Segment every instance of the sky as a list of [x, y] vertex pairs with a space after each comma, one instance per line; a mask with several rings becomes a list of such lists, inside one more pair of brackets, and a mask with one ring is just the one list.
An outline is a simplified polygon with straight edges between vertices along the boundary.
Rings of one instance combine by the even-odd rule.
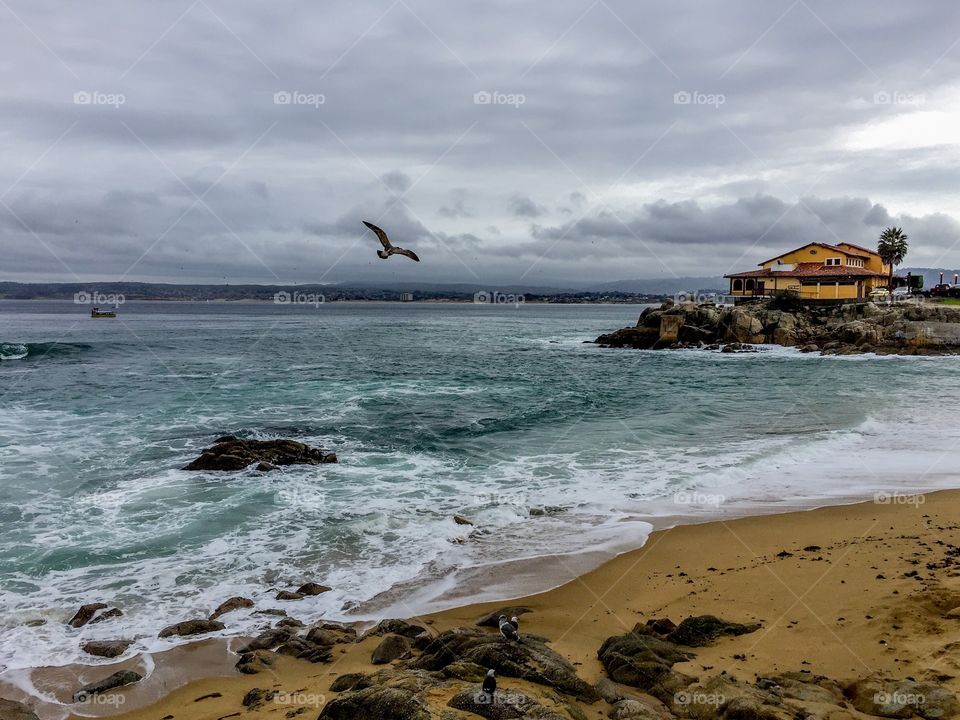
[[[804, 241], [849, 242], [872, 246], [885, 225], [901, 225], [912, 239], [906, 265], [960, 267], [960, 4], [950, 0], [913, 3], [867, 0], [595, 0], [373, 1], [105, 0], [95, 3], [0, 0], [0, 280], [287, 283], [411, 281], [530, 284], [717, 275], [743, 270]], [[423, 260], [377, 259], [378, 242], [360, 221], [381, 225], [397, 245], [415, 250]]]

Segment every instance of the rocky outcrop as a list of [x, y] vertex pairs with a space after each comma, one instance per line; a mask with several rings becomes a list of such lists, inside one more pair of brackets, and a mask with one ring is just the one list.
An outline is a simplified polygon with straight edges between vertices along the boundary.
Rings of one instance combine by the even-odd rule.
[[411, 645], [410, 640], [402, 635], [388, 634], [373, 651], [371, 657], [371, 663], [375, 665], [386, 664], [404, 656], [411, 651]]
[[116, 672], [100, 681], [93, 683], [82, 688], [75, 693], [73, 698], [74, 702], [84, 702], [92, 697], [126, 685], [136, 683], [143, 679], [140, 674], [129, 670]]
[[869, 352], [885, 354], [935, 355], [960, 353], [960, 308], [927, 302], [880, 305], [870, 302], [843, 304], [808, 304], [780, 299], [765, 301], [753, 301], [732, 307], [718, 307], [708, 304], [666, 302], [659, 308], [648, 308], [643, 311], [636, 326], [600, 336], [596, 341], [600, 346], [651, 349], [706, 347], [717, 351], [738, 344], [773, 344], [796, 347], [804, 351], [820, 351], [826, 354], [851, 354]]
[[118, 608], [110, 608], [107, 604], [98, 602], [82, 605], [68, 623], [71, 627], [78, 628], [82, 627], [90, 623], [97, 623], [115, 617], [124, 615]]
[[82, 648], [84, 652], [98, 657], [111, 658], [115, 658], [123, 654], [132, 644], [133, 640], [93, 640], [84, 644]]
[[37, 714], [27, 706], [19, 702], [2, 698], [0, 698], [0, 717], [4, 720], [38, 720]]
[[176, 636], [189, 636], [214, 632], [225, 629], [225, 625], [219, 621], [203, 619], [194, 619], [185, 621], [168, 626], [161, 630], [158, 636], [161, 638]]
[[253, 600], [244, 597], [236, 596], [230, 598], [219, 605], [209, 617], [209, 620], [214, 621], [223, 615], [238, 609], [252, 608], [255, 604]]
[[544, 640], [531, 635], [524, 635], [521, 643], [506, 641], [498, 635], [471, 628], [457, 628], [441, 633], [423, 650], [422, 654], [410, 663], [411, 668], [432, 671], [441, 671], [453, 663], [467, 662], [496, 670], [499, 677], [512, 677], [547, 686], [587, 702], [592, 702], [598, 699], [597, 691], [578, 676], [573, 665], [546, 645]]
[[183, 470], [236, 471], [255, 463], [263, 464], [267, 466], [283, 466], [297, 464], [317, 465], [338, 462], [335, 453], [328, 453], [300, 442], [284, 439], [263, 441], [239, 439], [233, 436], [224, 436], [216, 440], [214, 445], [204, 449], [199, 457], [184, 467]]

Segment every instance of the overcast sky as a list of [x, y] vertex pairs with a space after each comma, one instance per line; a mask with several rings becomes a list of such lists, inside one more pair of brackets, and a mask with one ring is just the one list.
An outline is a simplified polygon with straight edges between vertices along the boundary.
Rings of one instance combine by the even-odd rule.
[[[105, 0], [96, 3], [0, 0], [0, 149], [0, 281], [145, 280], [184, 282], [339, 282], [359, 279], [548, 284], [558, 281], [710, 275], [749, 269], [783, 249], [812, 240], [872, 245], [884, 225], [901, 224], [912, 238], [907, 265], [960, 267], [960, 4], [953, 0], [923, 2], [786, 0], [627, 0], [435, 2], [404, 0], [251, 3], [222, 0]], [[396, 244], [416, 250], [424, 262], [376, 258], [377, 240], [360, 224], [365, 218], [387, 229]]]

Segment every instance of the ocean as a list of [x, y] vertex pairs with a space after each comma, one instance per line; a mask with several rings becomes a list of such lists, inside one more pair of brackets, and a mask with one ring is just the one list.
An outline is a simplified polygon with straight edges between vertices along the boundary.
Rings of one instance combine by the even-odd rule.
[[[78, 649], [83, 639], [137, 637], [129, 653], [164, 649], [180, 640], [155, 637], [166, 624], [206, 615], [230, 595], [250, 596], [257, 608], [226, 615], [227, 634], [243, 634], [265, 624], [253, 611], [281, 607], [302, 621], [405, 616], [468, 600], [504, 598], [550, 587], [619, 552], [640, 546], [655, 526], [869, 499], [921, 507], [912, 492], [957, 485], [956, 408], [960, 379], [955, 358], [826, 357], [778, 347], [745, 354], [601, 349], [584, 341], [635, 322], [642, 307], [619, 305], [344, 303], [301, 305], [129, 302], [116, 319], [91, 320], [85, 306], [53, 301], [3, 301], [0, 309], [0, 671], [94, 660]], [[289, 467], [277, 472], [189, 472], [179, 469], [224, 433], [254, 438], [292, 438], [338, 453], [339, 464]], [[121, 607], [124, 616], [77, 630], [64, 624], [80, 604], [97, 601]], [[295, 602], [274, 601], [275, 593], [307, 581], [329, 584], [331, 592]], [[458, 513], [475, 524], [456, 524]]]

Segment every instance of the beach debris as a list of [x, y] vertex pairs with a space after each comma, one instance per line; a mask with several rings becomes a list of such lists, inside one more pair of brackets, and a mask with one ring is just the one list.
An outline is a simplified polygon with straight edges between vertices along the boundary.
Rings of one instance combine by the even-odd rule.
[[421, 262], [419, 258], [413, 251], [393, 246], [385, 231], [369, 222], [363, 220], [363, 224], [372, 231], [378, 238], [384, 249], [377, 251], [377, 255], [382, 259], [386, 259], [393, 255], [403, 255], [417, 262]]
[[194, 702], [200, 702], [204, 700], [211, 699], [223, 697], [222, 693], [218, 692], [213, 692], [201, 696], [194, 699]]
[[24, 704], [16, 701], [0, 698], [0, 717], [4, 720], [38, 720], [38, 716], [31, 708]]
[[133, 640], [92, 640], [82, 645], [82, 650], [87, 653], [98, 657], [111, 658], [115, 658], [121, 655], [133, 644]]
[[234, 436], [223, 436], [214, 441], [214, 445], [203, 450], [198, 458], [181, 469], [193, 471], [234, 471], [243, 469], [252, 464], [265, 462], [277, 466], [284, 466], [296, 464], [316, 465], [337, 462], [336, 453], [328, 453], [300, 442], [287, 439], [269, 440], [265, 441], [240, 439]]
[[166, 627], [159, 632], [158, 637], [163, 638], [175, 636], [189, 636], [203, 634], [220, 631], [225, 629], [225, 625], [218, 621], [203, 619], [193, 619], [180, 622]]
[[499, 631], [502, 637], [511, 641], [520, 642], [521, 640], [517, 627], [510, 621], [505, 616], [501, 615], [499, 619]]
[[74, 703], [85, 702], [92, 697], [120, 687], [136, 683], [144, 679], [139, 673], [129, 670], [125, 670], [116, 672], [109, 676], [99, 681], [86, 686], [74, 693], [73, 699]]
[[214, 621], [223, 615], [238, 609], [252, 608], [255, 604], [253, 600], [240, 596], [234, 596], [220, 604], [209, 617], [209, 620]]
[[403, 635], [391, 634], [387, 634], [373, 651], [371, 657], [371, 663], [375, 665], [386, 664], [391, 662], [408, 654], [411, 649], [411, 644], [409, 639]]
[[314, 582], [307, 582], [300, 586], [295, 592], [300, 595], [305, 596], [316, 596], [328, 592], [333, 588]]
[[117, 608], [106, 609], [110, 606], [104, 603], [97, 602], [88, 604], [81, 606], [73, 617], [67, 622], [71, 627], [78, 628], [82, 627], [90, 623], [100, 622], [109, 618], [121, 616], [123, 613]]
[[574, 665], [547, 646], [545, 640], [534, 635], [526, 635], [523, 643], [504, 643], [498, 634], [484, 632], [479, 629], [458, 627], [444, 632], [435, 637], [422, 653], [406, 664], [412, 670], [443, 671], [452, 664], [465, 662], [474, 663], [484, 668], [494, 668], [500, 677], [514, 677], [549, 687], [587, 702], [592, 702], [600, 697], [596, 690], [578, 676]]
[[484, 627], [499, 628], [499, 620], [501, 616], [505, 616], [509, 617], [516, 616], [520, 616], [527, 613], [533, 612], [532, 608], [521, 606], [508, 606], [492, 612], [476, 622], [477, 626]]

